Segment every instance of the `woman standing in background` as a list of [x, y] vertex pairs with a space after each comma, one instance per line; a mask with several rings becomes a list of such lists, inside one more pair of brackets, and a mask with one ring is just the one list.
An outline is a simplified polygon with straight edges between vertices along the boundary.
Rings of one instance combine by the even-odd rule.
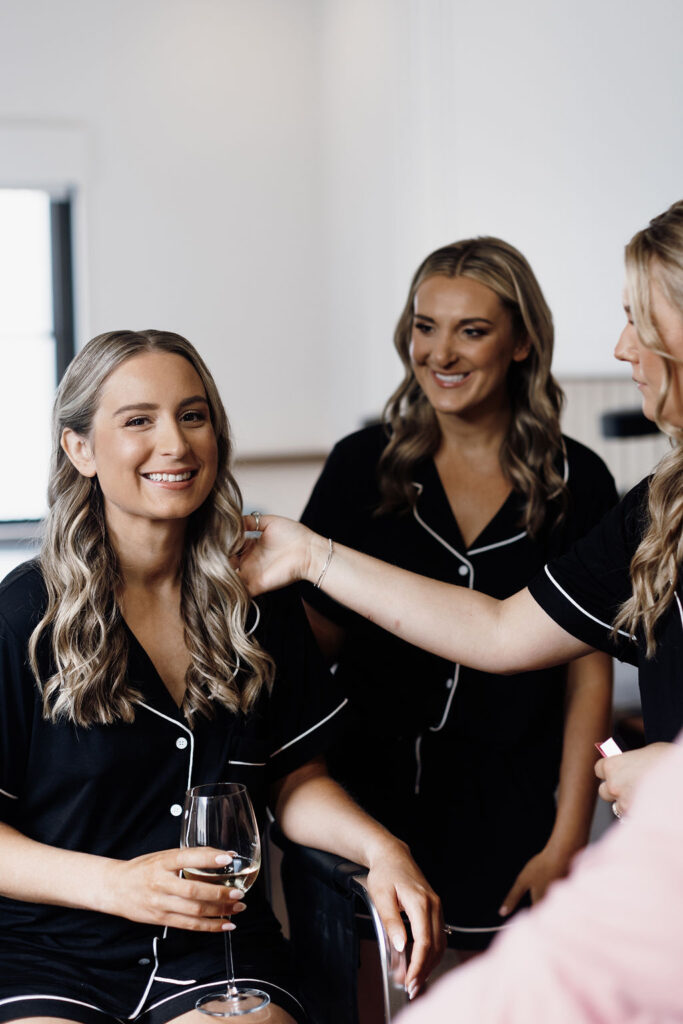
[[[563, 396], [550, 371], [553, 343], [552, 317], [529, 264], [515, 248], [494, 237], [455, 242], [430, 254], [417, 270], [395, 333], [395, 344], [405, 369], [404, 379], [386, 406], [384, 423], [353, 434], [335, 445], [301, 519], [315, 531], [406, 569], [502, 598], [519, 591], [546, 562], [591, 528], [616, 500], [615, 483], [596, 454], [561, 434], [559, 416]], [[304, 598], [313, 630], [351, 704], [350, 723], [343, 737], [328, 755], [331, 771], [369, 811], [405, 840], [442, 899], [453, 946], [461, 950], [482, 950], [520, 901], [539, 900], [552, 880], [565, 874], [574, 853], [587, 842], [595, 796], [593, 743], [607, 735], [610, 709], [611, 669], [608, 657], [598, 653], [567, 667], [519, 673], [512, 679], [473, 670], [417, 649], [338, 605], [317, 588], [306, 586]]]

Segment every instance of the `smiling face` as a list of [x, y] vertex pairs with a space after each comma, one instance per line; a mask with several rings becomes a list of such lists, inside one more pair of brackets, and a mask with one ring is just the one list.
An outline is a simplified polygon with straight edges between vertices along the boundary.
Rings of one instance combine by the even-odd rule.
[[530, 342], [514, 333], [511, 314], [493, 290], [471, 278], [437, 276], [426, 278], [418, 287], [415, 295], [410, 356], [415, 377], [438, 418], [455, 415], [470, 418], [507, 409], [509, 404], [506, 380], [511, 362], [524, 360], [530, 352]]
[[[666, 399], [660, 415], [663, 420], [676, 427], [683, 428], [683, 314], [669, 302], [656, 275], [652, 274], [650, 278], [650, 302], [651, 316], [664, 349], [674, 358], [670, 362], [671, 378]], [[657, 405], [665, 379], [664, 359], [643, 343], [634, 324], [628, 295], [625, 295], [624, 304], [627, 322], [615, 349], [615, 358], [631, 363], [632, 376], [641, 394], [643, 414], [653, 421], [656, 417]]]
[[69, 430], [64, 431], [62, 444], [74, 465], [85, 476], [97, 476], [103, 496], [108, 524], [118, 530], [135, 525], [142, 519], [150, 521], [184, 520], [202, 504], [211, 492], [217, 473], [217, 446], [204, 387], [197, 372], [188, 360], [174, 353], [151, 351], [130, 358], [115, 369], [105, 381], [89, 436], [85, 438]]

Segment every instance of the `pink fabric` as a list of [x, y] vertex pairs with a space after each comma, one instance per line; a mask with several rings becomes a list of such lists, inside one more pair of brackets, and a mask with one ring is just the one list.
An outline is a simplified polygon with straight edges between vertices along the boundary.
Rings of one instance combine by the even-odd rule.
[[399, 1017], [400, 1024], [591, 1024], [672, 1024], [683, 1021], [683, 746], [680, 740], [644, 780], [628, 818], [614, 824], [605, 838], [578, 856], [569, 878], [554, 885], [543, 904], [519, 917], [484, 956], [452, 972]]

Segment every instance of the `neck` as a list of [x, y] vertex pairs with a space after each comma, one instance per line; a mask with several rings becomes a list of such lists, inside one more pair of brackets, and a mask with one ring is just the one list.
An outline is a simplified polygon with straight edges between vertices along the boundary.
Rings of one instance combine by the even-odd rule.
[[110, 541], [116, 553], [123, 582], [124, 590], [128, 588], [161, 588], [178, 584], [186, 529], [186, 521], [154, 522], [142, 520], [131, 527], [130, 521], [125, 523], [125, 531], [115, 515], [107, 514], [107, 528]]
[[436, 413], [441, 435], [441, 440], [439, 448], [441, 452], [456, 449], [461, 452], [469, 451], [473, 452], [494, 449], [498, 452], [509, 428], [511, 412], [508, 406], [471, 418], [448, 414]]

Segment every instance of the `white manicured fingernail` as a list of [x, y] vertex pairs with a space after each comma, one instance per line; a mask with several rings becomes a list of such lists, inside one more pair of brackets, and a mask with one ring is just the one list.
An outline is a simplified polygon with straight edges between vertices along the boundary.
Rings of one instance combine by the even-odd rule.
[[405, 948], [405, 940], [403, 936], [395, 935], [392, 942], [395, 949], [398, 953], [402, 953]]
[[221, 930], [226, 931], [230, 931], [235, 930], [236, 926], [234, 923], [230, 922], [226, 922], [221, 926]]
[[228, 896], [231, 900], [239, 900], [242, 896], [241, 890], [237, 889], [233, 889], [229, 891]]
[[228, 853], [220, 854], [215, 856], [215, 862], [219, 865], [224, 866], [229, 864], [233, 861], [233, 856]]
[[408, 991], [409, 1000], [413, 1000], [417, 994], [418, 990], [418, 986], [417, 982], [413, 982], [410, 987]]

